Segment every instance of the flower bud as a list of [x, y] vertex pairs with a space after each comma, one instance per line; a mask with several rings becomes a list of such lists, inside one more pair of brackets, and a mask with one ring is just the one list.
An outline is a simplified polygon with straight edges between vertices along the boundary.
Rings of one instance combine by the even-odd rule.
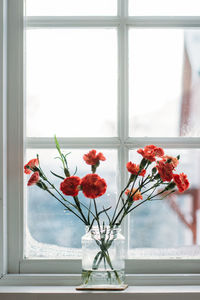
[[92, 165], [91, 167], [92, 173], [95, 173], [97, 168], [97, 165]]
[[129, 181], [129, 183], [133, 182], [136, 176], [135, 174], [131, 174]]
[[166, 187], [165, 190], [169, 190], [173, 189], [176, 185], [174, 182], [170, 182]]
[[44, 182], [43, 183], [41, 180], [35, 184], [40, 188], [44, 190], [47, 190], [48, 189]]
[[66, 177], [70, 177], [70, 174], [68, 169], [66, 168], [64, 168], [64, 172], [66, 176]]
[[155, 166], [152, 170], [152, 175], [153, 175], [157, 172], [157, 168]]
[[145, 166], [147, 162], [148, 161], [144, 158], [143, 158], [140, 164], [140, 170], [142, 170]]
[[159, 180], [160, 178], [160, 174], [158, 173], [154, 178], [155, 180]]
[[171, 163], [172, 161], [172, 159], [170, 158], [164, 163]]

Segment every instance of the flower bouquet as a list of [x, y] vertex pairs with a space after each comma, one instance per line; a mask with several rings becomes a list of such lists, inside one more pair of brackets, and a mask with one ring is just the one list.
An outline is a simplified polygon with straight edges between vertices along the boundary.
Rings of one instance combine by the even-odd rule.
[[[48, 178], [42, 169], [38, 154], [37, 158], [30, 160], [24, 167], [24, 172], [31, 175], [27, 185], [30, 186], [34, 185], [48, 193], [63, 205], [66, 210], [73, 214], [86, 225], [86, 233], [82, 240], [83, 255], [82, 262], [82, 284], [85, 288], [92, 286], [123, 286], [125, 277], [124, 268], [124, 238], [120, 232], [120, 226], [126, 216], [144, 203], [154, 200], [163, 199], [176, 191], [183, 193], [189, 186], [189, 182], [185, 173], [176, 174], [176, 168], [179, 163], [180, 156], [174, 157], [166, 155], [163, 149], [150, 144], [143, 149], [136, 150], [142, 156], [140, 164], [136, 164], [130, 161], [126, 165], [127, 170], [130, 174], [127, 184], [120, 193], [118, 199], [114, 208], [110, 207], [108, 199], [108, 206], [100, 209], [97, 204], [97, 198], [102, 196], [106, 192], [107, 186], [105, 179], [101, 178], [96, 172], [101, 162], [106, 160], [105, 156], [101, 153], [97, 153], [94, 149], [83, 155], [84, 162], [91, 166], [91, 172], [82, 178], [70, 174], [67, 161], [67, 155], [62, 154], [58, 141], [55, 136], [55, 143], [63, 169], [63, 176], [52, 171], [50, 172], [61, 181], [59, 187], [56, 187]], [[81, 201], [79, 195], [81, 192], [89, 200], [86, 202]], [[113, 209], [111, 214], [111, 208]]]

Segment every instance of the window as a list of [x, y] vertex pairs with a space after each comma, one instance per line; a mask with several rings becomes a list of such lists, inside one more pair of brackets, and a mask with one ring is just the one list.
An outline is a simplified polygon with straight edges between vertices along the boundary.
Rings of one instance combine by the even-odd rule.
[[80, 238], [84, 231], [83, 227], [70, 216], [66, 217], [62, 208], [44, 194], [33, 188], [26, 191], [22, 168], [23, 162], [39, 153], [45, 169], [55, 170], [55, 155], [53, 136], [56, 132], [63, 149], [67, 152], [71, 151], [70, 162], [72, 167], [78, 164], [80, 175], [87, 170], [80, 160], [82, 155], [92, 147], [104, 152], [107, 160], [99, 172], [107, 180], [109, 188], [102, 201], [115, 201], [117, 192], [124, 187], [127, 177], [125, 166], [127, 161], [137, 159], [135, 150], [148, 144], [154, 144], [162, 146], [172, 153], [181, 153], [182, 165], [185, 172], [189, 174], [191, 189], [183, 196], [176, 195], [162, 203], [150, 203], [139, 210], [122, 225], [127, 239], [127, 273], [196, 273], [196, 263], [200, 256], [200, 241], [199, 159], [200, 155], [199, 122], [199, 70], [200, 24], [199, 17], [194, 17], [194, 12], [199, 15], [199, 3], [194, 1], [195, 10], [187, 11], [187, 0], [180, 10], [177, 0], [177, 10], [172, 10], [172, 3], [168, 1], [160, 10], [157, 1], [117, 0], [58, 0], [17, 0], [8, 2], [8, 32], [7, 36], [8, 50], [8, 188], [8, 273], [79, 273], [80, 263]]

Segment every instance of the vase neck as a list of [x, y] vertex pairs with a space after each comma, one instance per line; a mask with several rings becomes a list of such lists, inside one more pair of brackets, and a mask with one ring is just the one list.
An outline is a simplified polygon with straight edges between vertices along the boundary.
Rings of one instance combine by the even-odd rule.
[[106, 237], [110, 238], [115, 239], [120, 231], [121, 231], [121, 227], [119, 226], [115, 226], [111, 228], [110, 226], [100, 226], [100, 229], [97, 225], [91, 227], [90, 231], [88, 225], [86, 228], [86, 232], [92, 235], [90, 236], [95, 239], [101, 239], [102, 237]]

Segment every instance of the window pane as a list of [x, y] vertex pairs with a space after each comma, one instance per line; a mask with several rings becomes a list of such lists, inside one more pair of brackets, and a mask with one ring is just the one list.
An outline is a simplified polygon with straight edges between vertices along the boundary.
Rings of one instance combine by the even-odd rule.
[[108, 16], [117, 14], [117, 0], [26, 0], [26, 12], [27, 16], [92, 16], [90, 15], [99, 16], [104, 15]]
[[200, 136], [200, 125], [199, 121], [200, 109], [200, 104], [199, 100], [200, 94], [200, 61], [199, 57], [200, 45], [200, 30], [164, 29], [130, 29], [129, 36], [129, 43], [130, 47], [129, 52], [129, 72], [130, 79], [129, 84], [130, 88], [129, 92], [130, 132], [130, 136], [167, 136]]
[[132, 17], [132, 15], [139, 16], [196, 16], [200, 15], [200, 4], [199, 0], [129, 0], [129, 13]]
[[[85, 231], [85, 226], [78, 218], [70, 213], [64, 212], [64, 207], [54, 198], [44, 191], [35, 186], [31, 186], [25, 189], [27, 210], [26, 215], [26, 231], [25, 258], [60, 257], [58, 258], [67, 257], [80, 257], [81, 237]], [[96, 173], [107, 181], [107, 190], [104, 195], [96, 199], [99, 208], [113, 206], [116, 200], [117, 186], [116, 180], [117, 168], [117, 151], [101, 149], [107, 160], [101, 163]], [[39, 154], [41, 166], [46, 175], [55, 186], [59, 189], [61, 180], [53, 176], [50, 172], [50, 170], [62, 176], [63, 176], [62, 166], [59, 159], [54, 159], [57, 155], [56, 150], [50, 149], [28, 149], [26, 153], [26, 162], [30, 159], [35, 158], [37, 153]], [[77, 165], [78, 170], [76, 176], [82, 177], [91, 172], [91, 167], [82, 160], [83, 154], [88, 153], [88, 149], [75, 150], [63, 149], [63, 154], [72, 151], [68, 156], [68, 162], [71, 174], [73, 174]], [[89, 199], [83, 196], [82, 192], [79, 192], [79, 200], [89, 206]], [[29, 176], [25, 174], [25, 187]], [[73, 197], [64, 197], [73, 202]], [[110, 209], [109, 214], [114, 213]]]
[[[129, 257], [136, 257], [138, 256], [146, 258], [173, 257], [191, 258], [200, 257], [200, 200], [199, 196], [200, 188], [200, 149], [167, 149], [165, 153], [174, 156], [180, 155], [180, 163], [176, 170], [176, 174], [183, 172], [187, 174], [190, 182], [190, 187], [184, 194], [177, 193], [165, 200], [158, 200], [146, 202], [134, 210], [133, 211], [130, 216], [129, 247]], [[132, 162], [139, 162], [142, 156], [138, 154], [135, 149], [130, 152], [130, 158]]]
[[116, 122], [117, 116], [117, 31], [114, 29], [41, 29], [27, 30], [26, 43], [26, 99], [27, 109], [26, 114], [27, 136], [38, 137], [44, 136], [51, 137], [56, 133], [59, 136], [68, 137], [99, 136], [117, 136], [117, 130]]

